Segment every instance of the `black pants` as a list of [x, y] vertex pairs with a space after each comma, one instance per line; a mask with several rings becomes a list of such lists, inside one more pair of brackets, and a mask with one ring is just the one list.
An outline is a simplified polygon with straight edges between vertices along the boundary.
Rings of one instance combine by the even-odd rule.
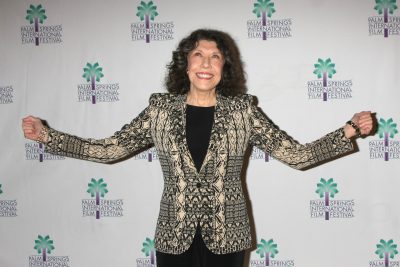
[[198, 228], [195, 235], [193, 242], [188, 250], [181, 254], [175, 255], [160, 252], [156, 251], [157, 267], [243, 267], [244, 258], [245, 252], [243, 251], [233, 253], [225, 254], [215, 254], [210, 251], [205, 245], [203, 240], [201, 237], [200, 229]]

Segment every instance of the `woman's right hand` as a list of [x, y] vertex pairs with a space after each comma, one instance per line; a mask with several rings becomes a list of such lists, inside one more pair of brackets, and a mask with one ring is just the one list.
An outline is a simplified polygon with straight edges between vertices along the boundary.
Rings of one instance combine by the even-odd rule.
[[44, 124], [43, 124], [41, 119], [33, 116], [28, 116], [22, 119], [22, 127], [24, 134], [25, 138], [36, 141], [38, 141], [46, 143], [48, 139], [48, 135], [46, 131], [42, 132], [45, 128]]

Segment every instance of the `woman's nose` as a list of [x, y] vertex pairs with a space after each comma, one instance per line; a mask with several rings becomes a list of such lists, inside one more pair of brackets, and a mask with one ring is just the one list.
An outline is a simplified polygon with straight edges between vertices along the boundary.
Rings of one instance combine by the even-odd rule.
[[209, 67], [210, 65], [210, 61], [209, 57], [204, 57], [202, 62], [202, 66], [205, 67]]

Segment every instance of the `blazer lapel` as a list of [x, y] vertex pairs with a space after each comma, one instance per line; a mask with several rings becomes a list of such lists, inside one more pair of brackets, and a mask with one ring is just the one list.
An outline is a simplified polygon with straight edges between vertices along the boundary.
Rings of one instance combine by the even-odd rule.
[[[171, 116], [173, 117], [174, 131], [179, 150], [185, 162], [190, 169], [197, 174], [199, 174], [196, 169], [195, 165], [188, 148], [186, 137], [186, 100], [187, 94], [178, 96], [175, 102], [172, 106], [172, 112]], [[215, 153], [226, 132], [227, 121], [229, 114], [227, 111], [227, 105], [229, 105], [229, 99], [217, 93], [217, 100], [215, 108], [214, 121], [212, 128], [211, 133], [209, 144], [206, 155], [203, 161], [200, 171], [201, 172], [203, 168]]]
[[201, 172], [203, 168], [213, 156], [218, 149], [221, 144], [223, 140], [224, 135], [226, 135], [226, 130], [228, 115], [226, 107], [227, 103], [227, 98], [217, 93], [217, 99], [215, 108], [214, 121], [211, 132], [210, 140], [207, 152], [204, 161], [203, 159], [202, 167], [200, 171]]
[[187, 94], [178, 96], [175, 102], [172, 106], [172, 112], [174, 132], [179, 151], [186, 165], [196, 173], [197, 171], [192, 158], [190, 152], [188, 148], [186, 137], [186, 100]]

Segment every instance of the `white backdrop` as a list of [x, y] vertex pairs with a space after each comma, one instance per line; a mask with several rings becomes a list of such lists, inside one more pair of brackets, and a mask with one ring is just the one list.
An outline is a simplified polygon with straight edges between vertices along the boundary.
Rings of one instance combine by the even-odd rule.
[[[110, 135], [137, 115], [147, 104], [151, 93], [165, 91], [163, 84], [166, 67], [179, 40], [195, 29], [203, 27], [228, 31], [240, 46], [248, 78], [249, 93], [258, 96], [259, 105], [274, 122], [300, 142], [309, 142], [343, 125], [358, 110], [372, 110], [382, 125], [381, 134], [358, 140], [359, 152], [304, 172], [293, 170], [256, 150], [251, 155], [245, 177], [254, 228], [254, 246], [245, 266], [298, 266], [302, 267], [385, 266], [384, 258], [379, 258], [378, 244], [386, 244], [389, 258], [386, 266], [400, 266], [400, 257], [395, 246], [400, 244], [400, 203], [398, 195], [400, 184], [400, 140], [397, 125], [400, 121], [399, 97], [400, 73], [400, 12], [396, 1], [389, 3], [388, 23], [384, 21], [384, 0], [328, 1], [307, 0], [295, 1], [282, 0], [266, 1], [275, 5], [263, 29], [262, 18], [253, 13], [257, 1], [163, 0], [142, 3], [155, 6], [154, 20], [150, 20], [150, 42], [145, 41], [145, 23], [137, 14], [140, 1], [125, 0], [113, 1], [46, 1], [0, 0], [0, 121], [1, 125], [0, 138], [0, 266], [10, 267], [33, 266], [137, 266], [154, 266], [151, 260], [152, 244], [146, 242], [153, 239], [162, 188], [162, 175], [155, 150], [150, 150], [118, 164], [105, 165], [43, 154], [38, 144], [24, 139], [20, 126], [22, 117], [31, 114], [46, 119], [51, 127], [84, 137], [102, 138]], [[319, 60], [335, 64], [327, 83], [328, 99], [322, 100], [322, 78], [313, 73]], [[84, 78], [84, 67], [96, 64], [103, 76], [95, 83], [97, 104], [91, 104], [91, 83]], [[322, 177], [326, 181], [332, 178], [337, 190], [327, 207], [316, 191]], [[88, 184], [102, 177], [108, 191], [100, 199], [100, 219], [95, 218], [96, 202]], [[262, 239], [278, 245], [268, 264], [255, 247]], [[384, 132], [389, 133], [387, 147], [384, 143]], [[35, 17], [38, 17], [38, 33], [35, 33]], [[263, 30], [268, 33], [266, 40], [261, 39]], [[325, 220], [325, 211], [330, 211], [329, 220]], [[384, 151], [388, 151], [388, 160], [384, 159]]]

